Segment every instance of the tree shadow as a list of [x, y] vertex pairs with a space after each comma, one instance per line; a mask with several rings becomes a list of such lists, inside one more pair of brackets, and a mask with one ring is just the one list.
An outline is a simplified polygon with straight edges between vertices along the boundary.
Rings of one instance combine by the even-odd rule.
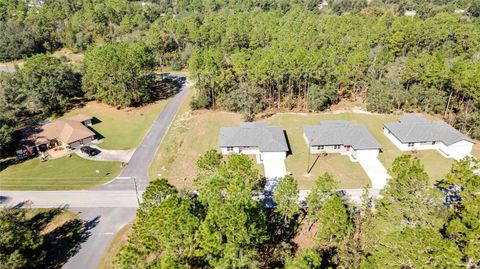
[[45, 235], [44, 243], [44, 247], [46, 254], [45, 264], [44, 268], [60, 268], [73, 256], [78, 253], [81, 248], [81, 244], [87, 241], [87, 240], [91, 235], [91, 230], [99, 224], [100, 215], [90, 220], [84, 222], [80, 219], [76, 219], [68, 221], [56, 229]]
[[156, 101], [170, 98], [178, 93], [186, 82], [186, 77], [178, 76], [173, 76], [167, 73], [163, 73], [161, 74], [155, 74], [151, 76], [151, 87], [152, 101]]
[[[35, 229], [40, 230], [44, 229], [56, 216], [60, 214], [64, 211], [65, 207], [58, 207], [60, 208], [49, 209], [51, 210], [42, 211], [36, 214], [29, 221], [31, 227]], [[31, 202], [29, 201], [25, 201], [14, 206], [19, 208], [29, 204]]]

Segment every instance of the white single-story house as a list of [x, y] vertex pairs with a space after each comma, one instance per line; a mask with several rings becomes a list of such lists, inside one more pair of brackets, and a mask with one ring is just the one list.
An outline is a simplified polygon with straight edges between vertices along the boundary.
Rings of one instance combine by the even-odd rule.
[[324, 121], [319, 124], [321, 125], [309, 126], [304, 126], [304, 137], [309, 147], [310, 154], [337, 153], [345, 155], [350, 155], [354, 158], [362, 156], [368, 156], [376, 158], [381, 150], [381, 146], [377, 141], [363, 125], [350, 123], [343, 120], [337, 120], [333, 121]]
[[351, 161], [359, 163], [370, 179], [372, 184], [372, 188], [377, 189], [381, 189], [385, 186], [389, 176], [384, 166], [377, 158], [381, 150], [381, 146], [378, 142], [364, 126], [360, 124], [352, 123], [342, 120], [336, 120], [334, 121], [322, 121], [319, 125], [311, 126], [304, 126], [304, 137], [309, 149], [309, 153], [314, 155], [336, 153], [348, 156]]
[[268, 158], [285, 159], [289, 150], [285, 135], [283, 128], [276, 126], [269, 126], [265, 123], [241, 123], [239, 127], [224, 127], [220, 129], [220, 137], [219, 137], [221, 153], [225, 155], [235, 153], [239, 154], [256, 155], [257, 163], [263, 163], [265, 157]]
[[220, 148], [222, 155], [235, 154], [240, 154], [255, 155], [257, 163], [264, 163], [265, 177], [270, 178], [277, 178], [285, 176], [286, 172], [284, 161], [289, 150], [288, 145], [283, 128], [276, 126], [269, 126], [265, 123], [241, 123], [239, 127], [224, 127], [220, 129], [219, 140]]
[[384, 134], [402, 151], [430, 150], [432, 149], [437, 150], [443, 155], [448, 158], [452, 158], [458, 160], [470, 155], [475, 142], [471, 139], [454, 128], [441, 120], [431, 121], [426, 119], [420, 115], [416, 114], [406, 114], [400, 118], [398, 122], [392, 123], [388, 123], [384, 125]]

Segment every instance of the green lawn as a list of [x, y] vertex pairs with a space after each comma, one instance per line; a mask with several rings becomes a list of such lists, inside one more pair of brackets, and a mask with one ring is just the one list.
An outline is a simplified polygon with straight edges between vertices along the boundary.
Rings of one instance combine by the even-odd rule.
[[197, 172], [196, 167], [196, 162], [200, 156], [210, 149], [217, 149], [219, 129], [224, 126], [230, 126], [235, 125], [242, 121], [239, 114], [206, 110], [195, 111], [191, 112], [189, 104], [194, 93], [193, 89], [189, 94], [179, 110], [154, 159], [149, 170], [149, 174], [151, 179], [159, 178], [163, 177], [168, 179], [171, 183], [180, 188], [188, 188], [192, 186], [192, 181]]
[[[314, 125], [323, 120], [345, 120], [358, 123], [365, 125], [382, 146], [383, 151], [379, 156], [380, 160], [388, 170], [394, 159], [401, 154], [411, 154], [408, 152], [402, 152], [382, 133], [383, 123], [396, 121], [399, 117], [395, 115], [376, 115], [352, 113], [346, 113], [337, 114], [323, 113], [318, 114], [310, 113], [281, 113], [273, 116], [266, 121], [272, 124], [284, 127], [287, 132], [293, 155], [289, 156], [286, 161], [287, 167], [287, 171], [291, 172], [299, 180], [300, 186], [310, 187], [318, 175], [326, 171], [331, 172], [339, 182], [340, 187], [349, 188], [360, 188], [366, 185], [369, 181], [368, 177], [359, 164], [351, 162], [346, 156], [334, 155], [319, 158], [312, 170], [310, 177], [306, 177], [306, 172], [308, 160], [308, 148], [303, 137], [303, 125]], [[420, 159], [426, 170], [433, 180], [440, 179], [449, 171], [454, 159], [446, 159], [441, 154], [434, 150], [428, 151], [420, 151], [415, 155]]]
[[94, 124], [92, 128], [103, 137], [103, 141], [99, 146], [106, 149], [119, 149], [121, 150], [133, 148], [139, 145], [144, 136], [149, 129], [153, 122], [162, 110], [166, 104], [167, 100], [162, 100], [142, 107], [136, 108], [117, 109], [107, 105], [95, 102], [89, 102], [83, 107], [67, 113], [64, 117], [70, 117], [79, 114], [86, 114], [96, 118], [99, 122]]
[[[364, 124], [384, 148], [379, 158], [386, 168], [389, 169], [394, 159], [401, 154], [411, 154], [407, 152], [402, 152], [382, 133], [383, 123], [396, 121], [399, 117], [395, 115], [378, 115], [351, 113], [332, 114], [328, 113], [280, 113], [264, 120], [269, 124], [282, 126], [286, 130], [292, 153], [286, 160], [287, 171], [292, 173], [299, 182], [299, 189], [309, 189], [319, 175], [325, 172], [331, 172], [339, 183], [340, 188], [362, 188], [370, 182], [367, 175], [358, 163], [351, 162], [348, 157], [334, 154], [319, 158], [315, 163], [316, 157], [310, 156], [310, 175], [307, 175], [308, 157], [308, 148], [303, 136], [303, 126], [317, 124], [323, 120], [334, 120], [341, 119]], [[173, 184], [182, 188], [190, 188], [192, 180], [196, 173], [195, 164], [199, 156], [209, 149], [217, 149], [219, 129], [224, 126], [234, 126], [243, 120], [239, 114], [220, 111], [189, 111], [188, 100], [183, 105], [159, 150], [150, 168], [150, 178], [166, 177]], [[449, 170], [454, 160], [445, 158], [436, 151], [421, 151], [416, 154], [433, 180], [441, 179]], [[473, 151], [476, 156], [480, 156], [480, 148], [478, 144]], [[256, 166], [262, 168], [260, 164]]]
[[87, 189], [101, 184], [107, 182], [117, 176], [121, 169], [121, 164], [117, 162], [102, 162], [86, 160], [74, 155], [70, 158], [66, 157], [54, 160], [44, 162], [40, 162], [38, 158], [34, 158], [15, 165], [10, 166], [0, 172], [0, 189], [5, 190], [54, 190], [77, 189]]

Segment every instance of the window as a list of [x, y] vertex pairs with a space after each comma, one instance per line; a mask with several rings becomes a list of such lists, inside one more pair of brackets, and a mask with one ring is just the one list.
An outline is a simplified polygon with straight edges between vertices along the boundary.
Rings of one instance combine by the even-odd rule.
[[408, 142], [408, 147], [413, 147], [414, 145], [414, 143], [410, 142], [409, 144]]
[[334, 149], [340, 149], [341, 147], [341, 145], [334, 145]]
[[323, 145], [321, 146], [317, 146], [316, 149], [319, 150], [324, 150], [324, 146]]
[[233, 150], [233, 147], [227, 147], [227, 151], [230, 152], [234, 151]]

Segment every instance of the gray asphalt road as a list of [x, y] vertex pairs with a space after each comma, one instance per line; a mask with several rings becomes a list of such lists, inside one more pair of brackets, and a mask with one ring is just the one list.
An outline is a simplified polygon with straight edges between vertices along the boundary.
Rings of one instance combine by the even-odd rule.
[[[138, 208], [137, 192], [133, 190], [119, 191], [81, 191], [1, 191], [0, 195], [9, 198], [1, 205], [12, 206], [18, 206], [27, 201], [29, 206], [33, 208], [53, 208], [66, 206], [72, 208]], [[142, 193], [138, 193], [140, 197]]]
[[100, 190], [130, 190], [135, 187], [139, 190], [144, 190], [149, 183], [148, 172], [149, 167], [155, 155], [156, 151], [174, 118], [180, 106], [184, 100], [188, 92], [190, 86], [188, 81], [186, 81], [181, 88], [179, 93], [170, 99], [165, 107], [162, 111], [141, 143], [134, 153], [127, 166], [116, 180], [98, 188]]
[[116, 233], [125, 225], [134, 219], [136, 210], [135, 208], [70, 208], [74, 213], [78, 213], [85, 222], [86, 233], [84, 242], [80, 244], [78, 253], [69, 259], [63, 268], [70, 269], [96, 269], [102, 257]]
[[187, 94], [190, 85], [186, 81], [181, 88], [180, 92], [170, 98], [165, 108], [160, 114], [130, 160], [128, 165], [117, 179], [93, 190], [77, 191], [33, 192], [20, 191], [16, 192], [0, 192], [0, 196], [8, 197], [1, 205], [16, 205], [29, 200], [32, 207], [49, 208], [63, 206], [68, 206], [73, 212], [77, 212], [86, 221], [87, 237], [80, 247], [77, 253], [65, 264], [64, 268], [95, 269], [114, 235], [123, 226], [134, 219], [139, 197], [148, 184], [148, 169], [158, 147]]

